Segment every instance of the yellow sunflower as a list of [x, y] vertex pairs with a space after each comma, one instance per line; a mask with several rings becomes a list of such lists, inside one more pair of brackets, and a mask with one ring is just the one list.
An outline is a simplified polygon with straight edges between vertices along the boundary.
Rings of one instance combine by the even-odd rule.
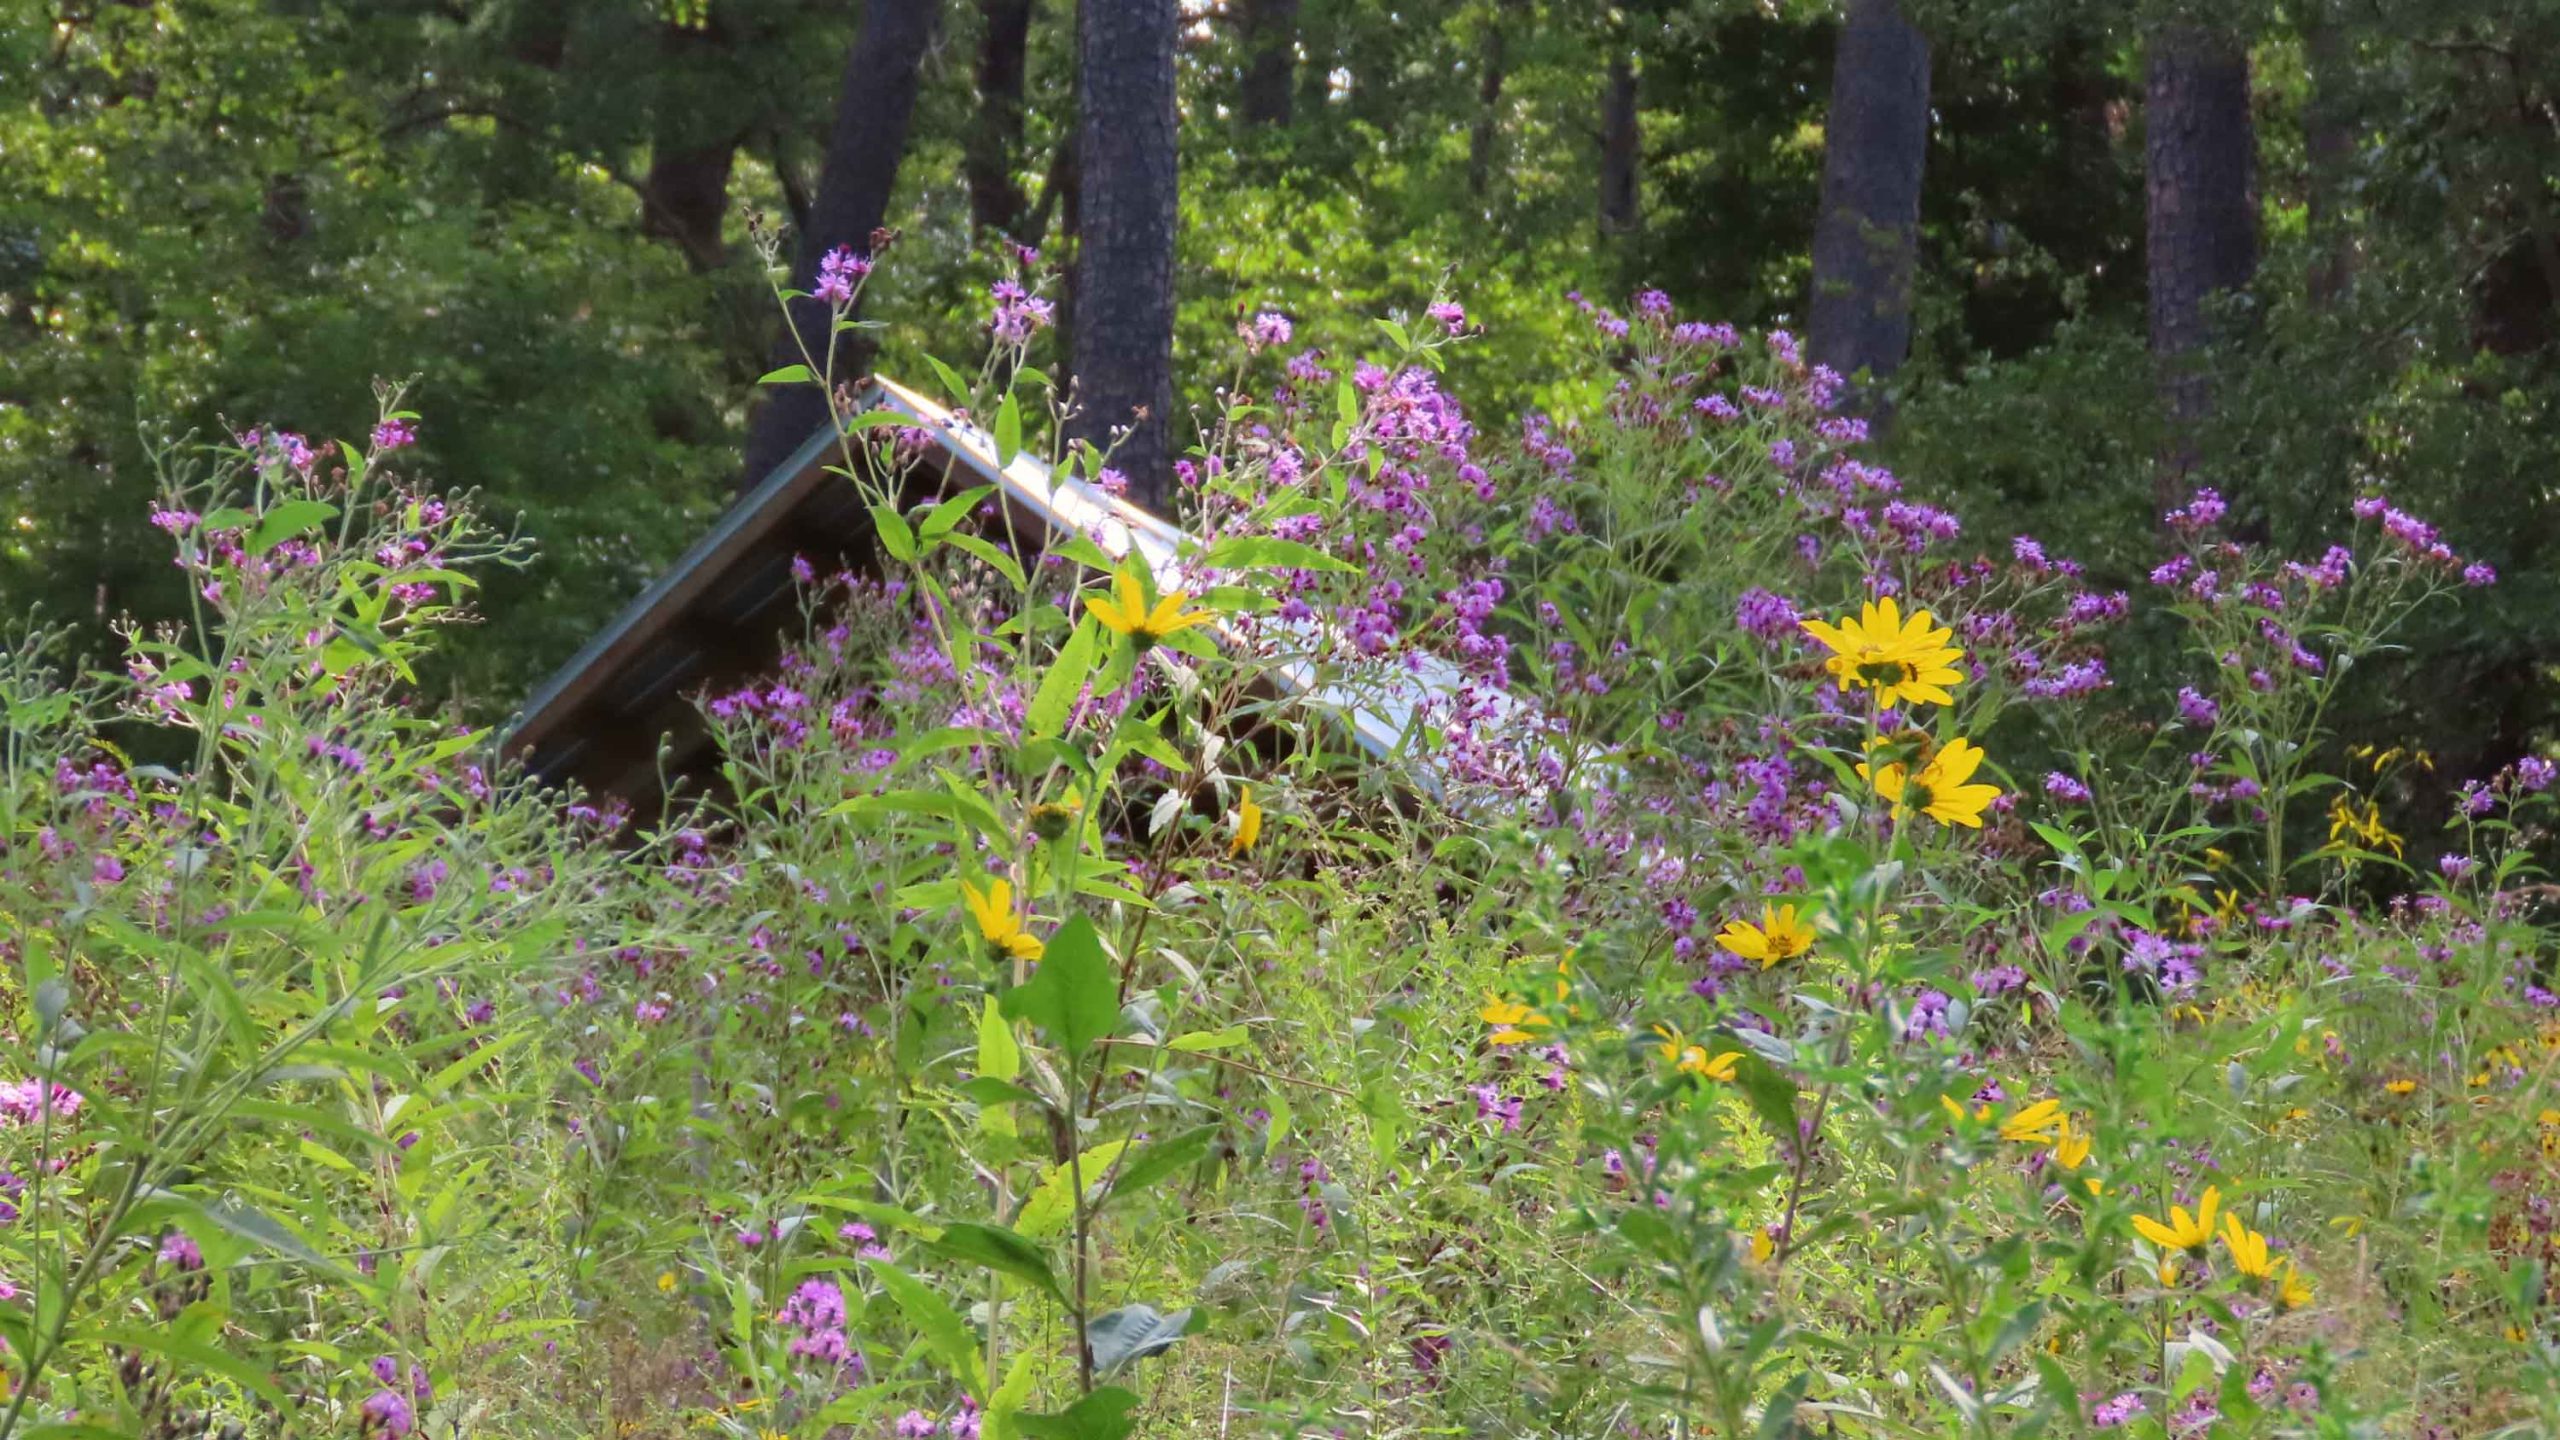
[[1981, 829], [1983, 811], [2003, 793], [1994, 785], [1969, 782], [1985, 757], [1983, 750], [1960, 737], [1932, 754], [1914, 770], [1898, 761], [1872, 767], [1862, 762], [1857, 770], [1893, 808], [1897, 818], [1916, 812], [1945, 824]]
[[1264, 811], [1254, 800], [1250, 786], [1243, 786], [1241, 790], [1229, 852], [1231, 856], [1240, 855], [1250, 850], [1257, 842], [1262, 829]]
[[966, 880], [961, 881], [964, 903], [984, 939], [998, 955], [1017, 960], [1037, 960], [1044, 954], [1045, 944], [1027, 929], [1023, 917], [1014, 910], [1012, 890], [1009, 881], [995, 877], [982, 889]]
[[1176, 632], [1209, 623], [1215, 616], [1204, 610], [1184, 610], [1190, 594], [1179, 590], [1162, 595], [1151, 609], [1145, 602], [1145, 586], [1134, 569], [1124, 567], [1114, 573], [1111, 598], [1086, 595], [1085, 606], [1108, 630], [1128, 637], [1141, 652]]
[[2131, 1217], [2134, 1229], [2168, 1256], [2182, 1251], [2202, 1254], [2212, 1241], [2220, 1203], [2218, 1187], [2206, 1186], [2194, 1215], [2181, 1205], [2171, 1205], [2165, 1220], [2137, 1214]]
[[1954, 666], [1963, 652], [1949, 644], [1952, 631], [1936, 624], [1925, 608], [1903, 618], [1894, 597], [1887, 596], [1864, 604], [1859, 615], [1834, 622], [1803, 620], [1802, 627], [1833, 652], [1824, 664], [1843, 692], [1862, 687], [1873, 692], [1879, 706], [1953, 702], [1948, 687], [1964, 678]]
[[1757, 925], [1743, 920], [1730, 920], [1716, 938], [1719, 945], [1736, 956], [1756, 962], [1764, 970], [1810, 951], [1816, 940], [1815, 931], [1800, 919], [1796, 905], [1777, 906], [1764, 905], [1761, 920]]

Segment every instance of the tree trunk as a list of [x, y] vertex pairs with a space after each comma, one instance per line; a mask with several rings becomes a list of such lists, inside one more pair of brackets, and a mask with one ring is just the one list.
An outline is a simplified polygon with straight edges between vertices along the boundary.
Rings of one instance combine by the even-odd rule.
[[967, 133], [963, 167], [970, 197], [973, 226], [981, 233], [993, 233], [1019, 239], [1027, 199], [1014, 173], [1024, 133], [1028, 37], [1035, 0], [980, 0], [982, 28], [975, 72], [978, 108]]
[[1243, 0], [1243, 71], [1241, 79], [1241, 117], [1248, 125], [1287, 126], [1292, 118], [1300, 0]]
[[2354, 258], [2351, 238], [2345, 227], [2343, 199], [2353, 158], [2353, 112], [2347, 97], [2353, 60], [2348, 38], [2330, 3], [2315, 1], [2305, 19], [2303, 38], [2311, 90], [2303, 119], [2308, 178], [2306, 225], [2314, 250], [2306, 289], [2313, 306], [2326, 309], [2344, 294], [2351, 284]]
[[681, 149], [654, 147], [650, 165], [642, 183], [643, 232], [676, 243], [697, 275], [721, 267], [726, 258], [723, 230], [736, 141], [732, 139]]
[[1078, 240], [1072, 335], [1074, 405], [1070, 436], [1107, 449], [1126, 427], [1110, 464], [1128, 477], [1132, 498], [1161, 510], [1170, 489], [1174, 251], [1178, 218], [1175, 70], [1176, 0], [1084, 0], [1079, 31]]
[[1470, 196], [1481, 201], [1488, 193], [1501, 133], [1501, 103], [1505, 77], [1505, 34], [1498, 14], [1485, 20], [1479, 57], [1478, 109], [1470, 131], [1466, 185]]
[[716, 69], [730, 42], [713, 28], [670, 24], [660, 30], [660, 89], [655, 99], [649, 167], [640, 186], [642, 232], [675, 243], [697, 275], [718, 268], [727, 261], [723, 233], [735, 152], [744, 137], [721, 91]]
[[[805, 292], [814, 286], [821, 257], [839, 245], [870, 254], [887, 215], [914, 110], [921, 61], [936, 29], [940, 0], [867, 0], [860, 29], [848, 53], [810, 222], [797, 238], [790, 287]], [[751, 421], [740, 484], [742, 492], [759, 482], [828, 421], [827, 399], [812, 385], [782, 385], [766, 389]], [[799, 363], [803, 350], [824, 362], [834, 342], [826, 304], [805, 297], [790, 304], [790, 323], [798, 338], [787, 333], [774, 350], [775, 367]], [[837, 348], [833, 370], [841, 383], [867, 364], [868, 347], [852, 342]]]
[[1896, 0], [1852, 0], [1838, 40], [1825, 133], [1824, 167], [1812, 254], [1813, 274], [1808, 320], [1811, 357], [1843, 375], [1882, 380], [1900, 367], [1909, 347], [1917, 234], [1930, 123], [1930, 53], [1927, 38], [1904, 17]]
[[1637, 77], [1632, 56], [1620, 45], [1611, 56], [1603, 98], [1599, 190], [1599, 226], [1604, 237], [1634, 234], [1640, 222], [1639, 158], [1640, 142]]
[[2163, 500], [2175, 500], [2200, 460], [2198, 429], [2214, 408], [2209, 376], [2198, 362], [2212, 338], [2209, 301], [2216, 293], [2246, 288], [2253, 275], [2257, 253], [2254, 134], [2250, 108], [2248, 56], [2237, 41], [2194, 25], [2165, 28], [2150, 40], [2146, 79], [2147, 251], [2150, 343], [2170, 432], [2158, 481]]

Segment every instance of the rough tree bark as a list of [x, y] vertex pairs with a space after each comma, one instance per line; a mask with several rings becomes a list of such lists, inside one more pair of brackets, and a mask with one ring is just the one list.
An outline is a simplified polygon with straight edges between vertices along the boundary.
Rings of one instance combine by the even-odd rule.
[[1640, 222], [1639, 158], [1640, 146], [1638, 80], [1632, 56], [1621, 45], [1610, 57], [1602, 105], [1599, 186], [1599, 226], [1604, 237], [1634, 234]]
[[1844, 375], [1882, 379], [1897, 370], [1908, 352], [1919, 215], [1929, 128], [1930, 51], [1927, 38], [1903, 16], [1897, 0], [1852, 0], [1838, 41], [1825, 132], [1824, 168], [1812, 255], [1813, 273], [1808, 322], [1810, 356]]
[[[919, 68], [939, 21], [940, 0], [867, 0], [859, 31], [848, 53], [810, 223], [797, 238], [790, 287], [804, 292], [813, 288], [821, 256], [841, 244], [869, 254], [875, 233], [883, 226], [906, 145], [917, 93]], [[828, 420], [826, 398], [812, 385], [780, 385], [767, 388], [751, 420], [739, 485], [742, 492], [761, 480]], [[774, 348], [775, 367], [797, 363], [803, 350], [824, 360], [835, 338], [829, 332], [829, 309], [823, 303], [803, 298], [790, 305], [790, 328]], [[841, 381], [867, 361], [867, 350], [850, 343], [836, 347], [835, 372]]]
[[2353, 279], [2353, 247], [2343, 219], [2344, 197], [2353, 157], [2353, 113], [2349, 95], [2353, 57], [2349, 39], [2330, 3], [2313, 3], [2303, 22], [2303, 39], [2311, 91], [2302, 117], [2308, 167], [2307, 228], [2316, 250], [2308, 278], [2308, 296], [2315, 306], [2326, 308], [2346, 293]]
[[1285, 126], [1292, 121], [1300, 0], [1245, 0], [1242, 13], [1243, 69], [1240, 88], [1240, 116], [1248, 125]]
[[1018, 238], [1027, 201], [1014, 172], [1024, 133], [1028, 38], [1035, 0], [979, 0], [982, 25], [975, 72], [978, 109], [967, 130], [963, 166], [971, 204], [972, 223], [978, 231]]
[[2213, 339], [2209, 303], [2214, 294], [2246, 288], [2253, 276], [2257, 255], [2255, 153], [2246, 50], [2235, 39], [2197, 25], [2176, 25], [2157, 32], [2149, 43], [2145, 97], [2149, 333], [2169, 434], [2157, 482], [2163, 499], [2175, 501], [2200, 459], [2196, 432], [2213, 408], [2210, 378], [2198, 365], [2198, 353]]
[[1127, 427], [1111, 464], [1129, 478], [1131, 497], [1160, 509], [1170, 489], [1174, 275], [1178, 173], [1175, 47], [1178, 21], [1175, 0], [1084, 0], [1079, 28], [1078, 241], [1071, 344], [1075, 410], [1068, 424], [1071, 436], [1105, 449]]
[[649, 167], [640, 185], [642, 232], [677, 245], [696, 274], [719, 268], [727, 258], [722, 236], [735, 153], [745, 136], [734, 105], [720, 94], [719, 73], [730, 41], [714, 27], [668, 24], [659, 32], [661, 89], [655, 99]]
[[1505, 32], [1497, 14], [1485, 20], [1479, 57], [1478, 109], [1470, 131], [1467, 174], [1469, 196], [1479, 200], [1487, 197], [1501, 134], [1501, 102], [1506, 76]]

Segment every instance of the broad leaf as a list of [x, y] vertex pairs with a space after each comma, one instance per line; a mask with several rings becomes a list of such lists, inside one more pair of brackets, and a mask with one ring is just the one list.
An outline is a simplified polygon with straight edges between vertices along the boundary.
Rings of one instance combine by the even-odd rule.
[[984, 1266], [1024, 1281], [1064, 1305], [1068, 1303], [1056, 1280], [1044, 1252], [1031, 1241], [1006, 1227], [958, 1221], [945, 1227], [940, 1238], [927, 1244], [929, 1250], [948, 1259]]
[[984, 1361], [975, 1336], [966, 1322], [940, 1294], [897, 1267], [885, 1261], [867, 1261], [879, 1283], [962, 1387], [975, 1393], [985, 1393]]
[[1042, 1415], [1019, 1415], [1014, 1422], [1016, 1432], [1030, 1440], [1123, 1440], [1136, 1426], [1129, 1413], [1138, 1405], [1139, 1397], [1129, 1390], [1113, 1385], [1094, 1389], [1065, 1412]]
[[1073, 1057], [1081, 1057], [1096, 1041], [1109, 1035], [1117, 1026], [1120, 1008], [1117, 983], [1094, 927], [1086, 916], [1078, 915], [1067, 921], [1048, 941], [1037, 972], [1029, 982], [1011, 989], [1002, 997], [1003, 1014], [1039, 1025], [1054, 1044]]

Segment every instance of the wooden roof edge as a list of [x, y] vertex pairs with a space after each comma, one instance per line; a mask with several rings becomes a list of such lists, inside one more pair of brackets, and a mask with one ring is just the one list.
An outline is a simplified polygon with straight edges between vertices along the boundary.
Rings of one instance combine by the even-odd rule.
[[822, 426], [790, 456], [718, 516], [713, 525], [593, 637], [550, 675], [527, 699], [500, 734], [501, 753], [515, 753], [549, 738], [550, 732], [658, 627], [649, 623], [699, 595], [718, 579], [718, 562], [751, 545], [777, 524], [789, 506], [778, 502], [798, 498], [812, 476], [824, 475], [822, 461], [835, 439], [832, 426]]

